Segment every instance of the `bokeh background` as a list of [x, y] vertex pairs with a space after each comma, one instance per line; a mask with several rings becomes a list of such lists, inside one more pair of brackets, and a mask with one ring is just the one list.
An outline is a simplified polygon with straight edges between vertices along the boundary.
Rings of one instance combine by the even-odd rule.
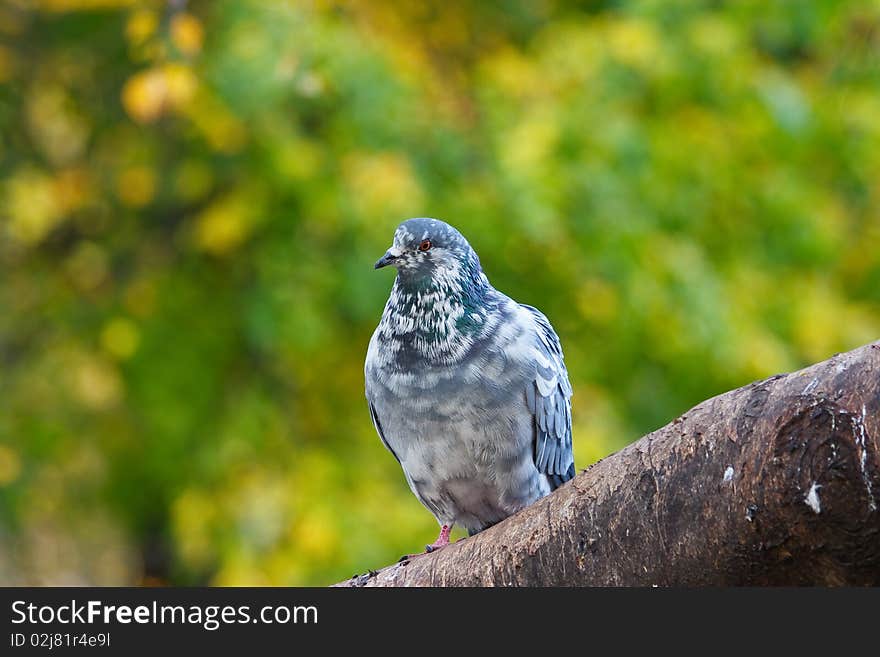
[[519, 300], [542, 307], [561, 336], [573, 387], [575, 455], [579, 469], [666, 423], [706, 397], [855, 348], [880, 336], [880, 2], [803, 0], [483, 1], [350, 2], [2, 0], [0, 15], [0, 584], [326, 584], [395, 560], [434, 538], [435, 522], [409, 492], [397, 464], [375, 436], [363, 396], [363, 356], [394, 276], [371, 268], [404, 218], [429, 215], [450, 220], [472, 241], [493, 284]]

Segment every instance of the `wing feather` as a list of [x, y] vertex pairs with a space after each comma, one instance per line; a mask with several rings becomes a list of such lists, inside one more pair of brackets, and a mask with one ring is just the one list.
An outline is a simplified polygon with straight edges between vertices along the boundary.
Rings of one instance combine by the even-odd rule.
[[535, 420], [535, 432], [534, 455], [536, 469], [547, 476], [553, 490], [574, 476], [571, 425], [571, 399], [572, 390], [564, 363], [560, 341], [547, 319], [538, 309], [522, 304], [532, 316], [536, 325], [537, 333], [534, 345], [535, 371], [534, 379], [527, 384], [525, 395], [526, 403]]
[[378, 415], [377, 411], [373, 403], [368, 401], [370, 414], [375, 428], [379, 436], [381, 441], [385, 447], [394, 457], [399, 463], [401, 463], [400, 459], [389, 444], [384, 434]]

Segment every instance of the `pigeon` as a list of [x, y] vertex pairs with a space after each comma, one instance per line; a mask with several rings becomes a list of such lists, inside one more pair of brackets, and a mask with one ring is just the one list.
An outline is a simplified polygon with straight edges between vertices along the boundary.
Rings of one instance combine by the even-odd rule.
[[452, 527], [460, 526], [473, 536], [543, 497], [574, 476], [571, 423], [571, 389], [559, 339], [547, 318], [536, 308], [516, 302], [493, 287], [482, 270], [480, 260], [463, 235], [451, 225], [434, 218], [412, 218], [400, 224], [386, 253], [375, 264], [375, 269], [393, 265], [398, 272], [379, 323], [371, 338], [365, 361], [365, 389], [371, 418], [381, 441], [401, 465], [410, 490], [435, 517], [441, 528], [437, 540], [426, 546], [426, 553], [448, 545]]

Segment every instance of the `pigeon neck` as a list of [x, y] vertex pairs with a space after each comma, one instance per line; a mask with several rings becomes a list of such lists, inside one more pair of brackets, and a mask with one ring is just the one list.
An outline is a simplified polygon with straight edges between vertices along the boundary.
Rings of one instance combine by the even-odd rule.
[[481, 296], [488, 284], [487, 280], [481, 269], [477, 260], [464, 263], [425, 271], [420, 269], [412, 270], [401, 269], [396, 277], [394, 287], [402, 292], [409, 294], [440, 294], [452, 300], [459, 300], [463, 302], [470, 296]]
[[491, 288], [479, 265], [452, 270], [434, 271], [427, 275], [418, 277], [401, 271], [396, 278], [380, 327], [381, 338], [399, 343], [398, 360], [425, 359], [432, 362], [453, 362], [464, 355], [472, 342], [475, 334], [483, 328], [486, 320], [486, 298]]
[[453, 315], [460, 311], [473, 312], [482, 307], [484, 297], [489, 286], [488, 281], [482, 271], [478, 260], [471, 258], [464, 262], [451, 267], [436, 268], [430, 271], [413, 271], [401, 270], [396, 278], [392, 295], [397, 296], [399, 301], [398, 310], [411, 315], [416, 319], [438, 314]]

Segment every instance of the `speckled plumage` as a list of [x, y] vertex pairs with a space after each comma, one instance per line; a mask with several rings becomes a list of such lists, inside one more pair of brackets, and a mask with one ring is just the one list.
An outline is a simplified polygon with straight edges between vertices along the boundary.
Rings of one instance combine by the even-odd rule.
[[[381, 439], [401, 465], [412, 492], [433, 513], [441, 526], [459, 525], [474, 534], [530, 504], [574, 476], [571, 433], [571, 390], [559, 341], [547, 318], [537, 309], [515, 302], [491, 286], [473, 249], [456, 229], [434, 218], [409, 219], [397, 228], [392, 247], [375, 266], [394, 265], [399, 271], [380, 322], [371, 339], [365, 363], [366, 394], [372, 419]], [[431, 243], [427, 252], [418, 249], [425, 239]]]

